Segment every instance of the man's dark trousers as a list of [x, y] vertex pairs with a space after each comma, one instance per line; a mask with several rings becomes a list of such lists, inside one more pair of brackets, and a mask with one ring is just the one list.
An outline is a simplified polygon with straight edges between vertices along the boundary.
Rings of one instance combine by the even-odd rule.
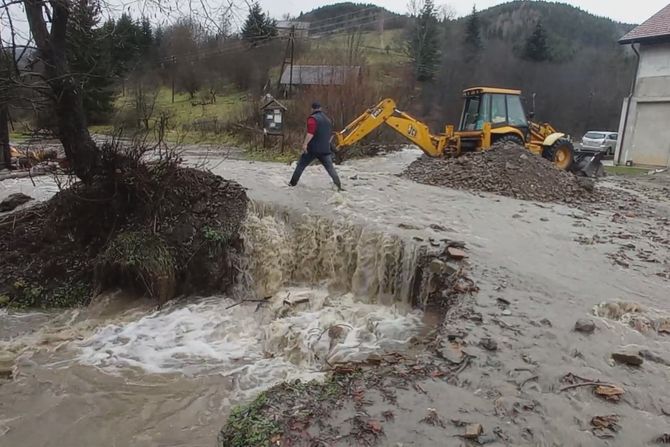
[[318, 159], [330, 176], [337, 187], [341, 190], [341, 183], [338, 175], [335, 169], [331, 153], [325, 154], [315, 154], [309, 151], [302, 154], [299, 160], [290, 182], [291, 185], [296, 186], [305, 168], [316, 159]]

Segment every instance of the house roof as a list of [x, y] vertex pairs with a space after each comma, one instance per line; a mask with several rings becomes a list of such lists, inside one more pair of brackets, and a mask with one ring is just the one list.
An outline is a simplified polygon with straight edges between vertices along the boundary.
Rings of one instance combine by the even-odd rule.
[[271, 95], [266, 95], [263, 99], [261, 109], [265, 109], [271, 105], [275, 105], [279, 107], [284, 110], [288, 110], [286, 106], [277, 100]]
[[295, 26], [296, 30], [308, 30], [310, 27], [310, 22], [306, 22], [292, 21], [288, 20], [290, 21], [278, 21], [277, 24], [277, 28], [284, 29], [289, 29]]
[[670, 4], [669, 4], [656, 14], [621, 38], [618, 43], [622, 44], [666, 40], [670, 41]]
[[287, 66], [282, 74], [280, 83], [287, 86], [290, 82], [294, 85], [341, 85], [345, 83], [348, 78], [355, 77], [360, 74], [360, 66], [341, 66], [319, 65], [293, 65], [292, 80], [291, 82], [291, 67]]

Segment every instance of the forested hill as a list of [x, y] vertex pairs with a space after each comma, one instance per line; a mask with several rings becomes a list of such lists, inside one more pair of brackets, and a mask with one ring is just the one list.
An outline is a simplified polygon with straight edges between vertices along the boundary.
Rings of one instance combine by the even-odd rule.
[[446, 119], [453, 121], [458, 119], [461, 89], [478, 84], [522, 89], [525, 95], [527, 108], [532, 108], [530, 97], [536, 93], [536, 110], [538, 119], [549, 122], [562, 130], [578, 135], [591, 128], [617, 129], [622, 101], [628, 93], [635, 66], [632, 50], [618, 44], [618, 39], [634, 26], [599, 17], [567, 4], [541, 1], [513, 1], [443, 24], [439, 44], [440, 58], [433, 89], [426, 89], [429, 97], [423, 101], [423, 110], [432, 115], [434, 124]]
[[[617, 46], [617, 40], [632, 29], [635, 25], [617, 22], [605, 17], [596, 16], [571, 5], [563, 3], [539, 1], [514, 1], [489, 8], [479, 12], [484, 37], [490, 39], [499, 39], [514, 44], [532, 33], [537, 23], [541, 22], [547, 34], [549, 45], [554, 53], [555, 59], [564, 59], [569, 58], [584, 47], [610, 49]], [[467, 16], [457, 21], [463, 23], [467, 21]]]
[[320, 23], [338, 23], [342, 25], [349, 26], [356, 23], [365, 23], [364, 17], [376, 18], [383, 17], [385, 29], [390, 29], [403, 27], [407, 22], [407, 16], [392, 12], [380, 6], [368, 3], [341, 2], [323, 6], [314, 9], [308, 12], [300, 14], [297, 19], [301, 21]]

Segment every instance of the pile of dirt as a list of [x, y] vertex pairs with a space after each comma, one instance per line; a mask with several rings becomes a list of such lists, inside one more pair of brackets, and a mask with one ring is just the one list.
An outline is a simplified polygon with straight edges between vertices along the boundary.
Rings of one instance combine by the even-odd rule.
[[578, 177], [570, 173], [559, 170], [549, 161], [539, 156], [534, 155], [521, 146], [508, 142], [494, 145], [490, 151], [469, 153], [457, 158], [443, 159], [433, 159], [424, 156], [412, 163], [401, 175], [420, 183], [473, 191], [488, 192], [520, 199], [547, 202], [578, 202], [591, 200], [594, 196], [594, 184], [592, 180]]
[[3, 216], [0, 220], [0, 269], [3, 273], [3, 280], [0, 284], [0, 304], [18, 307], [61, 307], [85, 304], [96, 290], [121, 287], [149, 295], [162, 302], [177, 295], [225, 291], [233, 282], [235, 273], [230, 255], [241, 248], [239, 231], [246, 212], [248, 200], [244, 189], [238, 184], [208, 172], [182, 167], [172, 159], [147, 163], [138, 158], [111, 151], [105, 154], [103, 173], [89, 184], [78, 183], [60, 192], [47, 202]]
[[335, 164], [341, 164], [348, 160], [360, 159], [376, 157], [400, 151], [407, 147], [407, 144], [366, 144], [364, 145], [356, 145], [333, 150], [334, 157], [333, 157]]

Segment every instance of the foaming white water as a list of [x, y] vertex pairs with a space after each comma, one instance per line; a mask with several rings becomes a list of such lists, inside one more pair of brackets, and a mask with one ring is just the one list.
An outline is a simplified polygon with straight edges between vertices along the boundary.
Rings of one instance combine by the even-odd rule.
[[356, 300], [352, 294], [332, 295], [324, 289], [290, 288], [281, 291], [265, 304], [246, 303], [229, 308], [235, 302], [221, 297], [212, 297], [187, 305], [177, 305], [154, 312], [132, 322], [106, 325], [80, 344], [79, 362], [96, 366], [110, 373], [121, 373], [125, 370], [137, 368], [150, 373], [177, 373], [189, 375], [218, 374], [231, 377], [241, 392], [253, 392], [282, 380], [318, 378], [331, 365], [339, 362], [362, 361], [376, 355], [408, 348], [421, 328], [421, 312], [403, 312], [394, 306], [371, 305]]
[[296, 215], [254, 203], [248, 214], [242, 233], [245, 249], [241, 269], [246, 275], [242, 282], [248, 290], [252, 290], [260, 297], [271, 296], [288, 283], [317, 284], [324, 281], [330, 290], [353, 293], [357, 296], [364, 297], [367, 302], [389, 305], [395, 303], [407, 304], [414, 287], [416, 267], [419, 251], [416, 245], [406, 243], [398, 237], [353, 224], [345, 220], [335, 220], [313, 215]]

